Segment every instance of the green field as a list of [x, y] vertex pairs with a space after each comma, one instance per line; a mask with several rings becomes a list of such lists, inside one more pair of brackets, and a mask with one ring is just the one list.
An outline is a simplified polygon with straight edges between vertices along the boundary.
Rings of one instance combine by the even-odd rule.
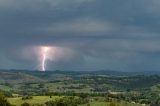
[[[55, 101], [54, 100], [62, 98], [64, 96], [52, 96], [52, 98], [51, 98], [48, 96], [33, 96], [33, 98], [29, 100], [22, 100], [22, 98], [20, 97], [12, 98], [8, 98], [8, 101], [12, 104], [18, 106], [22, 106], [20, 105], [26, 102], [32, 105], [35, 104], [43, 104], [48, 101], [53, 101], [51, 100]], [[109, 106], [110, 103], [108, 102], [96, 101], [92, 101], [86, 104], [78, 105], [81, 106], [88, 106], [86, 105], [90, 104], [90, 106]], [[136, 104], [125, 102], [119, 102], [117, 106], [143, 106], [140, 104]]]
[[30, 104], [42, 104], [48, 101], [55, 100], [55, 99], [59, 99], [61, 97], [57, 96], [53, 96], [51, 99], [49, 96], [33, 96], [33, 98], [29, 100], [22, 100], [22, 97], [10, 98], [8, 98], [8, 101], [12, 104], [17, 106], [21, 106], [21, 103], [22, 105], [25, 101], [26, 102]]
[[[109, 106], [111, 104], [107, 102], [90, 102], [90, 104], [89, 102], [90, 106]], [[143, 106], [140, 104], [135, 104], [131, 103], [119, 102], [121, 103], [117, 104], [117, 106]], [[78, 105], [81, 106], [87, 106], [87, 104], [83, 105]], [[147, 106], [146, 104], [145, 106]]]

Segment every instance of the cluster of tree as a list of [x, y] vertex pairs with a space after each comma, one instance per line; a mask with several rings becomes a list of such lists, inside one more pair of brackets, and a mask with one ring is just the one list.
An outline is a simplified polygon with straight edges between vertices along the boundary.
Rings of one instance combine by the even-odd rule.
[[98, 96], [105, 97], [106, 93], [77, 93], [73, 91], [68, 91], [66, 92], [47, 92], [46, 91], [45, 96], [55, 95], [53, 96], [80, 96], [85, 95], [89, 97], [97, 97]]
[[71, 97], [67, 98], [69, 97], [65, 98], [67, 97], [53, 101], [49, 101], [45, 103], [46, 105], [47, 106], [76, 106], [81, 103], [80, 99], [76, 99], [73, 97]]
[[132, 103], [130, 102], [132, 102], [136, 103], [149, 105], [152, 106], [160, 106], [160, 96], [157, 92], [153, 92], [147, 91], [149, 92], [145, 92], [139, 93], [140, 92], [134, 93], [127, 93], [121, 94], [123, 93], [117, 94], [112, 94], [108, 93], [105, 95], [106, 101], [111, 102], [112, 99], [115, 99], [119, 101], [124, 101]]
[[26, 96], [22, 97], [22, 100], [28, 100], [34, 98], [31, 96]]

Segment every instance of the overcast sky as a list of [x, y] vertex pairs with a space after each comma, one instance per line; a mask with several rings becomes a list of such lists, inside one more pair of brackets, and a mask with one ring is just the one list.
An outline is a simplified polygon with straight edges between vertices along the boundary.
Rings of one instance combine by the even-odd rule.
[[159, 14], [160, 6], [160, 0], [0, 0], [0, 69], [29, 69], [33, 70], [38, 69], [39, 62], [35, 52], [40, 52], [33, 50], [33, 47], [44, 46], [51, 46], [57, 48], [56, 55], [53, 54], [53, 59], [47, 61], [47, 70], [74, 70], [81, 71], [90, 70], [88, 71], [97, 70], [103, 70], [107, 69], [121, 71], [160, 71], [160, 12]]

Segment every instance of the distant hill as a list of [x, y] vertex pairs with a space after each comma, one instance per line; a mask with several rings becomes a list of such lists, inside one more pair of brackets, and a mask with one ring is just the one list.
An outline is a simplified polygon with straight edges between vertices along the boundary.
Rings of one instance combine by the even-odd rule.
[[48, 81], [61, 80], [69, 78], [76, 78], [86, 76], [99, 76], [103, 75], [112, 77], [113, 76], [117, 77], [120, 76], [129, 76], [146, 75], [153, 75], [156, 73], [144, 72], [126, 72], [114, 71], [108, 70], [92, 71], [62, 71], [58, 70], [54, 71], [48, 71], [44, 72], [38, 71], [20, 70], [0, 70], [0, 82], [3, 83], [16, 83], [33, 82], [43, 82]]
[[109, 90], [121, 91], [132, 90], [141, 90], [143, 91], [144, 89], [149, 90], [152, 88], [153, 90], [157, 90], [159, 87], [160, 82], [160, 78], [159, 74], [155, 75], [149, 73], [137, 72], [123, 72], [107, 70], [95, 71], [62, 71], [58, 70], [54, 71], [49, 71], [43, 72], [39, 71], [19, 70], [0, 70], [0, 89], [9, 91], [13, 91], [14, 93], [23, 94], [21, 95], [32, 94], [36, 95], [38, 94], [52, 92], [65, 92], [69, 91], [80, 92], [106, 92]]
[[158, 71], [127, 71], [129, 72], [125, 71], [121, 71], [109, 70], [105, 70], [89, 71], [77, 71], [61, 70], [57, 70], [51, 71], [51, 70], [43, 72], [42, 71], [34, 70], [8, 70], [0, 69], [0, 72], [5, 72], [20, 73], [18, 72], [23, 73], [41, 76], [41, 75], [45, 75], [46, 76], [50, 74], [72, 74], [72, 75], [76, 74], [74, 75], [79, 74], [88, 74], [95, 75], [93, 74], [98, 75], [96, 74], [101, 75], [99, 74], [108, 75], [149, 75], [160, 74], [160, 72]]
[[0, 71], [0, 82], [3, 83], [16, 83], [31, 82], [39, 82], [44, 80], [36, 76], [21, 72], [17, 72], [7, 71]]

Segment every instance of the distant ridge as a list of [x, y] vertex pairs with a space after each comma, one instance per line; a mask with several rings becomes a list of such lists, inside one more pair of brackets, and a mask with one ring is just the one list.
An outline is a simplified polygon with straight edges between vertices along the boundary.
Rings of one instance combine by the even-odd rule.
[[43, 74], [42, 75], [54, 74], [52, 73], [57, 74], [70, 74], [75, 75], [73, 74], [77, 75], [76, 74], [78, 75], [83, 74], [100, 75], [114, 75], [112, 76], [117, 75], [115, 76], [120, 75], [156, 75], [154, 74], [160, 75], [160, 72], [158, 71], [137, 71], [133, 72], [132, 70], [132, 72], [122, 71], [109, 70], [105, 70], [91, 71], [80, 71], [64, 70], [49, 70], [44, 72], [37, 70], [29, 70], [21, 69], [23, 70], [17, 69], [18, 70], [14, 69], [9, 69], [11, 70], [7, 69], [0, 69], [0, 72], [4, 72], [19, 73], [23, 73], [37, 75]]

